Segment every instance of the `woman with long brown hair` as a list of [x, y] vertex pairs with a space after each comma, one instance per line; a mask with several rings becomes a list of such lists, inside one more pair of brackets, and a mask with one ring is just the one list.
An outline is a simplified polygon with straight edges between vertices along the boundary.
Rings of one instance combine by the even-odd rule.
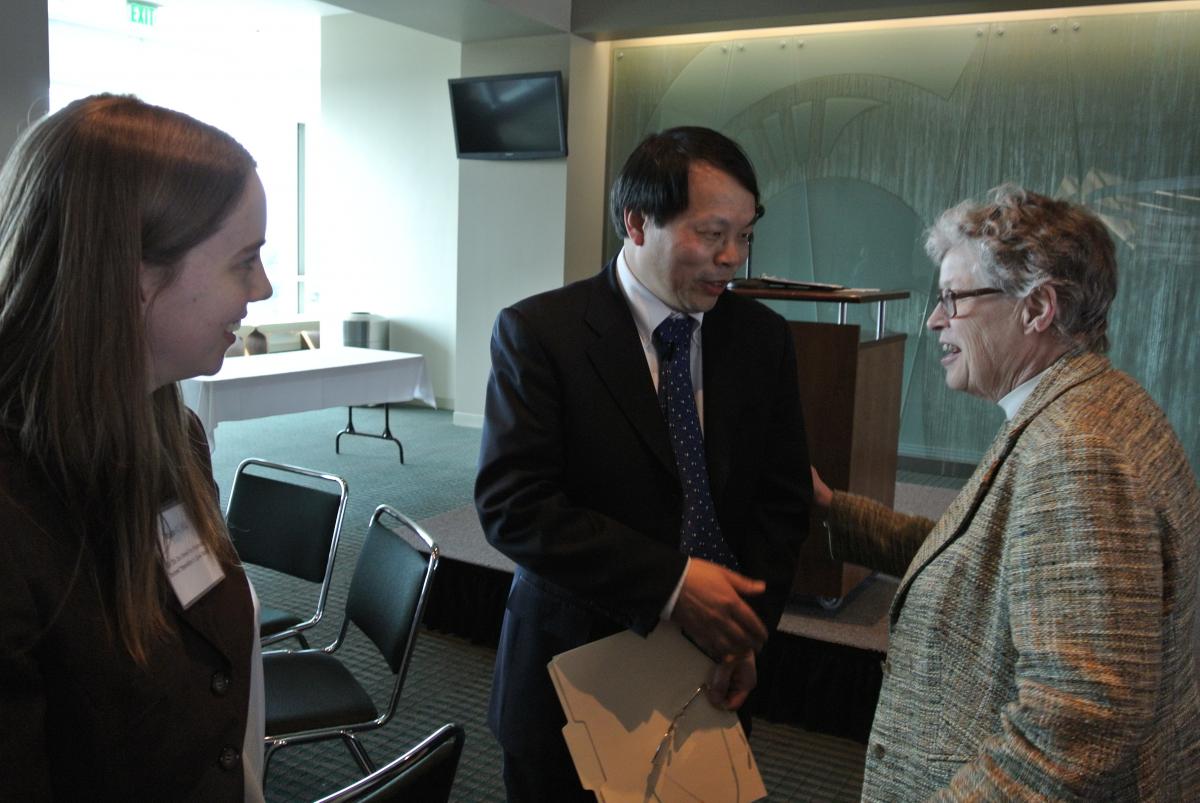
[[0, 173], [0, 771], [5, 793], [20, 799], [97, 798], [230, 800], [261, 797], [261, 693], [250, 693], [262, 676], [255, 663], [256, 623], [252, 593], [230, 542], [219, 510], [203, 431], [181, 402], [177, 380], [217, 372], [247, 305], [272, 293], [259, 256], [265, 232], [265, 199], [252, 157], [232, 137], [191, 117], [126, 97], [103, 95], [79, 100], [33, 125], [20, 139]]

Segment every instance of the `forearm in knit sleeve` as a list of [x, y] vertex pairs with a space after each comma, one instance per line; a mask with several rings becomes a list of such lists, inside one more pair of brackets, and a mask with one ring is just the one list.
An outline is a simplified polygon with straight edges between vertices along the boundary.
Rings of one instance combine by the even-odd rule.
[[830, 552], [835, 559], [862, 565], [877, 571], [896, 576], [902, 576], [922, 543], [936, 523], [926, 518], [896, 512], [873, 500], [846, 492], [834, 491], [828, 517]]

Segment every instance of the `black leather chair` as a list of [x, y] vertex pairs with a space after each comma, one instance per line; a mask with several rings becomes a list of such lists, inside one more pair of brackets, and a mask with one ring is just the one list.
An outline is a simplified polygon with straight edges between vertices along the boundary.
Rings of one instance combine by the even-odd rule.
[[386, 803], [395, 802], [444, 803], [448, 800], [465, 739], [463, 727], [450, 723], [442, 726], [401, 756], [356, 782], [320, 800], [316, 803]]
[[293, 612], [263, 605], [260, 614], [260, 635], [265, 645], [296, 637], [303, 647], [309, 647], [303, 631], [318, 624], [324, 615], [348, 493], [347, 483], [338, 476], [289, 465], [251, 458], [242, 461], [237, 468], [226, 513], [226, 522], [239, 557], [247, 563], [265, 567], [319, 585], [315, 608], [306, 618]]
[[[438, 564], [439, 548], [418, 524], [392, 508], [382, 504], [374, 511], [349, 588], [345, 618], [335, 641], [325, 648], [263, 653], [266, 720], [266, 765], [276, 750], [294, 744], [341, 737], [365, 774], [377, 769], [354, 734], [383, 726], [395, 713], [418, 629]], [[337, 656], [352, 623], [368, 637], [381, 654], [395, 678], [388, 703], [381, 715], [370, 695]], [[421, 548], [410, 544], [401, 534], [404, 530], [417, 538]]]

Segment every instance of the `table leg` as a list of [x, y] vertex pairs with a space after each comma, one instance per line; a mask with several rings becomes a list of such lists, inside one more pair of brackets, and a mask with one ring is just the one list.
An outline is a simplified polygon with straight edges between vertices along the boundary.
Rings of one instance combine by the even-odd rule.
[[353, 419], [353, 406], [348, 406], [348, 421], [346, 427], [338, 433], [335, 439], [335, 453], [340, 454], [340, 440], [343, 435], [351, 435], [392, 441], [398, 446], [400, 463], [404, 465], [404, 453], [402, 444], [392, 433], [390, 429], [390, 406], [385, 403], [385, 425], [382, 434], [377, 434], [357, 431], [354, 426]]

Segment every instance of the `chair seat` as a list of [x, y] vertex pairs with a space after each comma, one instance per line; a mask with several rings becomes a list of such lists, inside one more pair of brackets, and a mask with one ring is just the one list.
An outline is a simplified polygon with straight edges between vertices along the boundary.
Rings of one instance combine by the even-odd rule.
[[283, 610], [263, 605], [260, 612], [260, 637], [267, 637], [286, 630], [299, 624], [303, 621], [300, 617]]
[[376, 706], [366, 692], [339, 660], [322, 652], [268, 653], [263, 654], [266, 736], [271, 737], [317, 729], [368, 722], [379, 716]]

